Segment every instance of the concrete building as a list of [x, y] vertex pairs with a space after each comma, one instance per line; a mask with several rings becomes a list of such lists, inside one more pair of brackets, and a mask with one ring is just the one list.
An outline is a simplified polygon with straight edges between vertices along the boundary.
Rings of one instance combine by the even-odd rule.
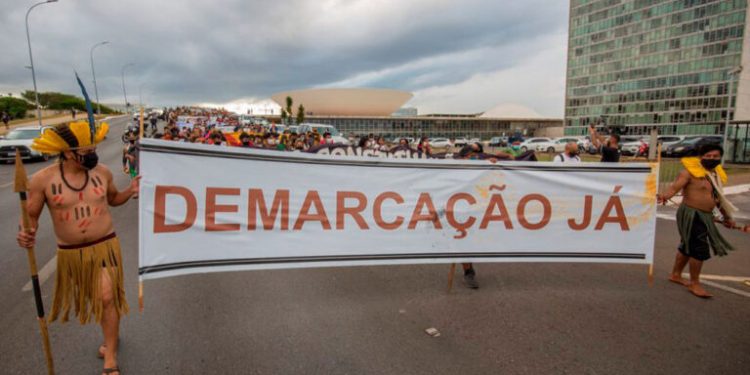
[[516, 112], [508, 107], [497, 107], [485, 113], [471, 114], [433, 114], [417, 116], [416, 109], [404, 108], [404, 104], [410, 100], [413, 95], [404, 91], [380, 89], [357, 88], [353, 89], [316, 89], [289, 91], [272, 95], [272, 99], [282, 107], [286, 106], [286, 97], [292, 97], [294, 110], [301, 104], [305, 107], [306, 122], [332, 125], [345, 135], [365, 135], [371, 133], [391, 138], [402, 137], [440, 137], [455, 138], [462, 137], [488, 139], [497, 136], [520, 134], [528, 136], [563, 135], [550, 129], [562, 129], [562, 119], [550, 119], [534, 117], [514, 116], [515, 113], [532, 114], [532, 112]]
[[[604, 121], [607, 125], [620, 127], [626, 134], [646, 134], [653, 128], [658, 128], [661, 134], [722, 134], [725, 119], [750, 120], [750, 53], [747, 0], [571, 0], [570, 11], [565, 120], [566, 134], [585, 134], [587, 125]], [[740, 74], [729, 74], [744, 64], [745, 68]]]
[[306, 119], [307, 122], [333, 125], [345, 135], [355, 134], [362, 135], [372, 133], [390, 138], [407, 137], [445, 137], [453, 139], [463, 137], [487, 140], [493, 137], [520, 134], [527, 136], [547, 136], [554, 133], [550, 132], [550, 128], [562, 129], [562, 119], [533, 119], [487, 118], [469, 115], [443, 116], [428, 116], [411, 117], [377, 116], [311, 116]]

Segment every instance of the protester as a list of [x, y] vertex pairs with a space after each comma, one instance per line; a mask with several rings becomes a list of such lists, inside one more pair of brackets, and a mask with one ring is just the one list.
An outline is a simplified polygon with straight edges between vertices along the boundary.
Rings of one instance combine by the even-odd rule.
[[111, 171], [104, 165], [99, 164], [95, 146], [105, 138], [109, 126], [102, 124], [91, 133], [89, 123], [79, 122], [68, 124], [61, 124], [47, 130], [33, 141], [32, 148], [46, 154], [59, 155], [59, 162], [45, 168], [34, 174], [30, 181], [27, 207], [32, 229], [28, 232], [21, 229], [17, 235], [17, 242], [24, 249], [34, 246], [41, 213], [46, 203], [58, 245], [57, 258], [57, 275], [50, 321], [60, 319], [64, 322], [68, 321], [71, 308], [82, 325], [94, 321], [101, 324], [105, 343], [99, 347], [99, 355], [104, 358], [104, 373], [118, 373], [117, 354], [120, 317], [129, 311], [124, 289], [122, 261], [119, 242], [115, 234], [109, 206], [120, 206], [138, 193], [138, 178], [132, 180], [128, 188], [119, 192], [114, 184]]
[[[479, 159], [484, 158], [484, 152], [483, 147], [480, 143], [476, 142], [471, 144], [464, 146], [454, 158], [457, 159]], [[479, 284], [476, 279], [476, 272], [473, 267], [473, 263], [462, 263], [462, 267], [464, 272], [464, 285], [472, 289], [479, 289]], [[494, 158], [487, 158], [492, 163], [496, 163], [498, 159]]]
[[602, 155], [601, 162], [612, 162], [616, 163], [619, 162], [621, 153], [619, 147], [620, 136], [614, 133], [610, 134], [606, 141], [603, 141], [605, 137], [597, 133], [595, 126], [592, 124], [589, 128], [590, 137], [594, 146]]
[[429, 156], [433, 155], [432, 154], [432, 149], [429, 143], [429, 139], [426, 137], [422, 137], [419, 142], [417, 149], [418, 152], [423, 153]]
[[[737, 209], [724, 196], [722, 187], [727, 181], [727, 176], [721, 165], [721, 159], [724, 151], [720, 145], [706, 144], [699, 147], [699, 157], [687, 157], [682, 159], [682, 163], [685, 168], [666, 192], [657, 196], [659, 203], [665, 203], [681, 190], [684, 196], [676, 215], [678, 229], [681, 240], [669, 280], [687, 287], [695, 295], [706, 299], [713, 296], [700, 286], [700, 275], [703, 263], [711, 257], [710, 248], [717, 256], [724, 256], [733, 248], [721, 234], [715, 224], [713, 209], [718, 208], [723, 216], [722, 222], [726, 228], [734, 228], [736, 224], [732, 215]], [[682, 279], [682, 270], [689, 264], [690, 281]]]
[[562, 153], [557, 155], [553, 158], [553, 162], [564, 163], [580, 163], [581, 161], [579, 154], [578, 144], [572, 141], [565, 144], [565, 151]]
[[128, 143], [125, 147], [123, 154], [125, 172], [129, 175], [131, 179], [135, 178], [138, 174], [138, 166], [137, 153], [136, 140], [135, 136], [131, 136]]
[[72, 119], [75, 119], [76, 117], [76, 109], [73, 107], [72, 106], [70, 110]]
[[3, 111], [1, 116], [0, 117], [7, 131], [8, 128], [9, 129], [10, 116], [7, 111]]

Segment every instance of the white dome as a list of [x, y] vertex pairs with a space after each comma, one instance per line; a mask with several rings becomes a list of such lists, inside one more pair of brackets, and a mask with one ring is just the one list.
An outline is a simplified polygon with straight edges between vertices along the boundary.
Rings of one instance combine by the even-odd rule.
[[485, 118], [522, 118], [526, 119], [537, 118], [542, 118], [542, 116], [533, 110], [525, 106], [514, 103], [504, 103], [493, 108], [483, 113], [480, 117]]

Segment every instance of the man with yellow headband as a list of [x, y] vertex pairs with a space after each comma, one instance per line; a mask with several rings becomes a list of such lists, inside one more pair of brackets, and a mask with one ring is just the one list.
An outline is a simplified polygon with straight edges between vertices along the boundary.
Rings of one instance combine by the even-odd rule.
[[98, 126], [83, 122], [74, 122], [47, 129], [32, 143], [32, 148], [43, 153], [59, 155], [59, 162], [34, 174], [29, 183], [28, 209], [33, 229], [29, 232], [19, 231], [16, 239], [22, 248], [34, 246], [39, 217], [44, 207], [48, 207], [58, 244], [57, 259], [57, 273], [53, 304], [50, 316], [50, 322], [60, 317], [63, 322], [67, 322], [71, 308], [82, 325], [94, 321], [101, 324], [105, 342], [99, 349], [99, 356], [104, 358], [104, 374], [119, 374], [117, 363], [117, 351], [120, 316], [129, 312], [124, 292], [122, 262], [119, 242], [115, 235], [109, 206], [118, 206], [125, 203], [138, 192], [138, 178], [134, 179], [126, 190], [120, 191], [115, 187], [111, 170], [99, 163], [95, 146], [103, 140], [108, 130], [106, 122]]
[[[736, 226], [732, 215], [738, 209], [728, 201], [723, 193], [723, 186], [727, 181], [727, 175], [720, 164], [723, 153], [722, 147], [714, 144], [705, 144], [699, 148], [699, 157], [682, 158], [682, 163], [685, 168], [666, 192], [656, 197], [660, 203], [664, 203], [680, 191], [683, 191], [683, 200], [677, 212], [677, 224], [681, 239], [671, 276], [670, 281], [686, 286], [695, 295], [706, 299], [713, 296], [700, 286], [700, 274], [703, 262], [711, 258], [710, 249], [713, 249], [715, 255], [724, 256], [733, 248], [723, 237], [716, 226], [713, 211], [718, 208], [723, 217], [723, 224], [730, 229]], [[681, 273], [689, 264], [690, 281], [684, 280]]]

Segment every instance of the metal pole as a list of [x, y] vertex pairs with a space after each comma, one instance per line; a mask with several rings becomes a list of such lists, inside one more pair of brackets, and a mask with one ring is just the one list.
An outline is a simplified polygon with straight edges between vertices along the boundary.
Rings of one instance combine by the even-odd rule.
[[101, 114], [100, 104], [98, 94], [98, 89], [96, 81], [95, 71], [95, 67], [93, 57], [93, 53], [96, 47], [110, 43], [107, 41], [103, 41], [92, 46], [90, 50], [90, 57], [93, 80], [95, 90], [95, 94], [97, 105], [97, 115]]
[[724, 148], [724, 152], [722, 158], [722, 164], [726, 162], [728, 151], [727, 143], [729, 130], [730, 114], [733, 107], [732, 106], [734, 83], [734, 78], [740, 74], [742, 70], [742, 66], [733, 69], [728, 72], [729, 79], [728, 104], [727, 102], [725, 122], [723, 136], [723, 140], [722, 147]]
[[134, 63], [128, 63], [123, 66], [121, 71], [122, 81], [122, 86], [124, 98], [125, 99], [126, 111], [127, 114], [130, 114], [129, 109], [129, 107], [126, 93], [125, 80], [125, 69], [130, 66], [134, 65]]
[[36, 7], [40, 5], [58, 1], [56, 0], [47, 0], [49, 1], [40, 2], [33, 5], [27, 10], [25, 21], [26, 31], [31, 70], [35, 96], [35, 102], [37, 110], [37, 116], [40, 130], [42, 126], [41, 110], [40, 106], [34, 67], [33, 58], [30, 39], [29, 26], [28, 21], [30, 12]]

